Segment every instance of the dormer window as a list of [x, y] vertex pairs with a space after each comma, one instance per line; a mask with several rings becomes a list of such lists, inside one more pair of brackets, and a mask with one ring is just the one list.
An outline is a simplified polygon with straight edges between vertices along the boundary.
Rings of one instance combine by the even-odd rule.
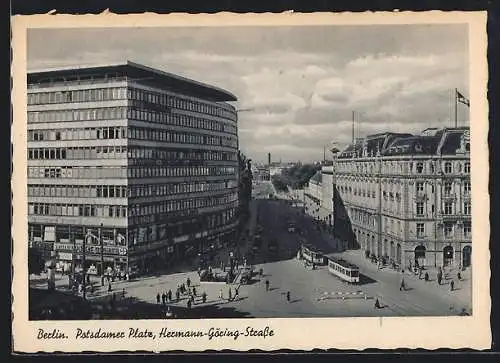
[[417, 143], [415, 146], [415, 151], [417, 152], [421, 152], [422, 150], [422, 145]]
[[448, 174], [452, 172], [452, 163], [450, 162], [446, 162], [445, 165], [444, 170], [445, 168], [444, 172]]
[[422, 162], [418, 162], [416, 165], [416, 169], [417, 173], [421, 174], [423, 171], [424, 167]]

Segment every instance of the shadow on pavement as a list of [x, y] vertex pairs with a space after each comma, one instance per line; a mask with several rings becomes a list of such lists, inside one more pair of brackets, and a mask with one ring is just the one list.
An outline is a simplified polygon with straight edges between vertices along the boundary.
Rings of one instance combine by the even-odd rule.
[[136, 298], [128, 298], [117, 302], [114, 307], [107, 301], [97, 302], [92, 304], [94, 312], [93, 319], [102, 320], [122, 320], [145, 319], [166, 319], [167, 307], [170, 307], [170, 311], [176, 319], [216, 318], [236, 318], [251, 317], [248, 313], [237, 311], [234, 307], [214, 305], [203, 305], [199, 306], [193, 305], [190, 309], [186, 306], [166, 305], [145, 302]]
[[362, 274], [361, 273], [359, 277], [359, 281], [358, 285], [364, 285], [368, 284], [375, 283], [378, 281], [366, 275]]

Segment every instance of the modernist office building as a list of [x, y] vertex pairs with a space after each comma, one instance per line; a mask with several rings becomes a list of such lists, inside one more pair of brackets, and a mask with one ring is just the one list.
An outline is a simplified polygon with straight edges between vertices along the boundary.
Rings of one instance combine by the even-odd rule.
[[103, 258], [105, 267], [147, 269], [178, 259], [234, 237], [238, 221], [238, 161], [237, 114], [235, 108], [225, 101], [236, 101], [236, 97], [224, 90], [131, 62], [125, 64], [34, 72], [28, 74], [28, 164], [29, 242], [60, 261], [81, 260], [83, 238], [87, 242], [85, 259], [99, 268]]
[[427, 129], [420, 135], [384, 133], [369, 136], [349, 146], [337, 155], [335, 163], [334, 199], [335, 207], [335, 230], [341, 234], [355, 237], [348, 242], [354, 247], [356, 243], [364, 250], [376, 256], [386, 256], [404, 267], [419, 265], [438, 266], [454, 265], [468, 267], [471, 263], [471, 226], [470, 137], [468, 128], [453, 128], [449, 129]]

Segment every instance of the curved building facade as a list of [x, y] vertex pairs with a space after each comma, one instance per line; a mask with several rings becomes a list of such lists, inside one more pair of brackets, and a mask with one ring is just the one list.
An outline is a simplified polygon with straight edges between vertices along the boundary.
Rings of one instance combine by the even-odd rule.
[[234, 238], [238, 224], [238, 142], [236, 109], [227, 101], [236, 101], [236, 97], [227, 91], [127, 61], [123, 64], [33, 72], [28, 74], [28, 202], [29, 242], [62, 264], [82, 261], [84, 238], [87, 264], [124, 271], [156, 269], [177, 261]]

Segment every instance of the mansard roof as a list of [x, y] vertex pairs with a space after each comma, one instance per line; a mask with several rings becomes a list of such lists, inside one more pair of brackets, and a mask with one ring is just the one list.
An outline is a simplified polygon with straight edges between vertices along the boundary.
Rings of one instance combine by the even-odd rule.
[[348, 145], [337, 157], [342, 158], [369, 157], [376, 156], [379, 152], [381, 156], [404, 155], [435, 155], [437, 154], [450, 155], [456, 154], [461, 147], [462, 138], [464, 133], [470, 129], [467, 127], [456, 128], [432, 129], [436, 132], [429, 132], [431, 129], [426, 129], [422, 135], [415, 135], [407, 133], [381, 133], [370, 135], [360, 142]]

